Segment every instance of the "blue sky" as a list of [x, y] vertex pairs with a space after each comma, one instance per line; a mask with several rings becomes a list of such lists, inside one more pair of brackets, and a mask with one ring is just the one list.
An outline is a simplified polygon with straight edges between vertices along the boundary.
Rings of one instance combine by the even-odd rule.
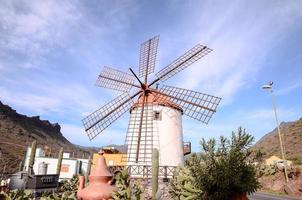
[[175, 1], [107, 1], [103, 0], [79, 1], [37, 1], [3, 1], [0, 5], [0, 100], [16, 109], [18, 112], [29, 115], [40, 115], [42, 119], [47, 119], [61, 124], [64, 136], [74, 143], [89, 146], [102, 146], [110, 143], [123, 144], [126, 133], [129, 114], [125, 115], [93, 141], [89, 141], [83, 130], [81, 119], [119, 94], [106, 89], [94, 86], [95, 81], [103, 66], [111, 66], [127, 72], [129, 66], [138, 69], [139, 49], [140, 43], [156, 35], [160, 35], [159, 51], [156, 69], [161, 69], [197, 43], [209, 46], [214, 51], [165, 83], [216, 95], [223, 98], [217, 112], [208, 125], [202, 124], [187, 117], [183, 118], [184, 139], [192, 141], [194, 151], [199, 151], [199, 139], [228, 135], [239, 126], [243, 126], [258, 139], [275, 127], [270, 95], [261, 89], [261, 85], [272, 80], [277, 98], [279, 116], [281, 121], [291, 121], [302, 117], [302, 44], [302, 1], [298, 0], [280, 1], [276, 0], [256, 1]]

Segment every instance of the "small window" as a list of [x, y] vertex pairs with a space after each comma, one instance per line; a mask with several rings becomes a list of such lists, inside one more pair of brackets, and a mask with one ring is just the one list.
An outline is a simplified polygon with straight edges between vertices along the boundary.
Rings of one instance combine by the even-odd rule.
[[161, 120], [161, 112], [159, 111], [154, 111], [154, 120]]

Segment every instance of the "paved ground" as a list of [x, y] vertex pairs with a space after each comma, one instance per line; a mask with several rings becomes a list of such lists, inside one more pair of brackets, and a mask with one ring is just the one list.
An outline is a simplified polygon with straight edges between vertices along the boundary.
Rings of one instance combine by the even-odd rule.
[[249, 199], [252, 200], [299, 200], [297, 199], [301, 200], [302, 198], [295, 198], [284, 196], [279, 195], [275, 195], [264, 193], [260, 193], [260, 192], [249, 196]]

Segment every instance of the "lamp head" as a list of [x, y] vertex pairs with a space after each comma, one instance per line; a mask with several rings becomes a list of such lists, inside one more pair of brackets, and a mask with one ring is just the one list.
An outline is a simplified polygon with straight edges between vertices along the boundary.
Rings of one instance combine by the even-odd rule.
[[271, 90], [272, 88], [273, 82], [271, 81], [269, 82], [267, 82], [269, 83], [264, 85], [263, 84], [262, 89]]

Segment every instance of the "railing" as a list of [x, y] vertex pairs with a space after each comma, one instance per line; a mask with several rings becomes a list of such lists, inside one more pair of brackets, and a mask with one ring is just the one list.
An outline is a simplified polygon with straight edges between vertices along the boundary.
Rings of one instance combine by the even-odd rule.
[[[127, 166], [109, 166], [109, 170], [112, 174], [113, 173], [117, 171], [120, 171], [126, 168], [128, 172], [132, 178], [151, 178], [152, 176], [152, 166], [148, 165], [131, 165]], [[176, 167], [174, 166], [159, 166], [159, 177], [168, 179], [172, 178], [173, 174], [174, 171]]]

